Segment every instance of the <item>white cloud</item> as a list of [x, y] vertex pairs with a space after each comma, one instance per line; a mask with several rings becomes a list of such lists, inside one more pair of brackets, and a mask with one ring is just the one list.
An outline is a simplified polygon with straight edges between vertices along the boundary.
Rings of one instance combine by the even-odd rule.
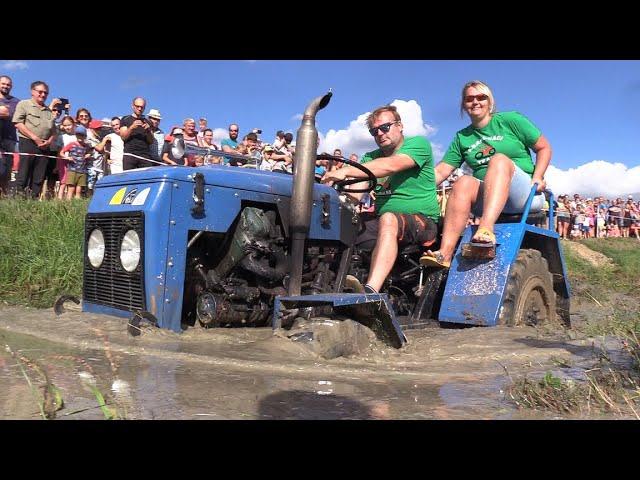
[[298, 122], [302, 120], [303, 116], [303, 114], [299, 113], [294, 115], [290, 118], [290, 121], [298, 121]]
[[0, 70], [9, 70], [7, 71], [23, 70], [28, 68], [28, 63], [24, 61], [16, 60], [5, 60], [0, 66]]
[[548, 186], [556, 195], [561, 194], [579, 193], [583, 195], [613, 197], [640, 192], [640, 166], [630, 168], [621, 163], [613, 163], [602, 160], [595, 160], [580, 166], [566, 170], [561, 170], [553, 165], [549, 166], [545, 175]]
[[[338, 130], [331, 129], [325, 133], [319, 132], [320, 138], [319, 152], [331, 152], [336, 148], [341, 148], [344, 154], [356, 153], [359, 155], [377, 148], [376, 144], [366, 127], [366, 119], [371, 112], [366, 112], [361, 114], [344, 129]], [[403, 123], [405, 136], [431, 136], [436, 132], [436, 128], [424, 122], [420, 105], [414, 100], [395, 100], [390, 104], [397, 107]], [[435, 162], [441, 159], [444, 153], [442, 146], [436, 143], [432, 143]]]
[[216, 128], [214, 129], [213, 130], [213, 143], [217, 145], [220, 149], [221, 147], [221, 141], [224, 139], [229, 138], [228, 129], [226, 128]]

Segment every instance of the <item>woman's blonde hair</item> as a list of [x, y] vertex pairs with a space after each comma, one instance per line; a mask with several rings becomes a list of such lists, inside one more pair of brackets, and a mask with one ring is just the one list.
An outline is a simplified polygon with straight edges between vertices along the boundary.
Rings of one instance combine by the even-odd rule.
[[465, 102], [466, 92], [468, 88], [473, 87], [482, 93], [488, 96], [489, 106], [489, 111], [492, 115], [496, 111], [496, 107], [494, 97], [491, 90], [489, 86], [483, 82], [478, 80], [473, 80], [468, 82], [463, 86], [461, 94], [461, 102], [460, 107], [461, 117], [465, 112]]

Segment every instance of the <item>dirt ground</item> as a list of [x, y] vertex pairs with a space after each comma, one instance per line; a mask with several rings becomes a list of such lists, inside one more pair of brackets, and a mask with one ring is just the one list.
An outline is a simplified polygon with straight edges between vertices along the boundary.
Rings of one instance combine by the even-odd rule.
[[[180, 334], [148, 327], [138, 337], [127, 334], [127, 319], [82, 313], [77, 306], [66, 304], [67, 311], [57, 318], [53, 311], [0, 306], [0, 419], [41, 419], [46, 386], [53, 384], [65, 403], [51, 415], [58, 419], [100, 419], [109, 417], [135, 419], [446, 419], [557, 418], [550, 414], [519, 410], [505, 393], [513, 377], [524, 375], [538, 377], [549, 371], [560, 376], [578, 378], [592, 363], [604, 339], [579, 338], [574, 331], [502, 327], [454, 329], [431, 328], [406, 331], [409, 344], [399, 351], [376, 341], [370, 331], [352, 322], [326, 323], [323, 335], [333, 352], [344, 355], [330, 359], [322, 358], [326, 351], [276, 335], [269, 329], [190, 329]], [[577, 322], [584, 321], [584, 315], [597, 315], [597, 304], [576, 305], [573, 312]]]

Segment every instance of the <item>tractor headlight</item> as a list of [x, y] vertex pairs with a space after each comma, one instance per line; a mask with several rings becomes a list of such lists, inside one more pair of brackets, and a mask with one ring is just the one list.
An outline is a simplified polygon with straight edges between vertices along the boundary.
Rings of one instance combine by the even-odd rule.
[[120, 260], [123, 267], [127, 272], [133, 272], [138, 265], [140, 258], [140, 253], [141, 249], [140, 244], [140, 238], [137, 232], [133, 230], [128, 230], [123, 237], [120, 249]]
[[100, 229], [94, 229], [91, 233], [88, 240], [87, 249], [87, 253], [90, 264], [95, 268], [99, 268], [102, 264], [104, 259], [105, 253], [105, 246], [104, 235]]

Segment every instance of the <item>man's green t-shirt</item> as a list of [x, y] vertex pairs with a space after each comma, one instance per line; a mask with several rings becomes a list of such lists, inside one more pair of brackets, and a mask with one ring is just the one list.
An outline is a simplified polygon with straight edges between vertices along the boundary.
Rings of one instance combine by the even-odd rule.
[[456, 168], [461, 166], [464, 161], [472, 168], [474, 177], [482, 180], [486, 174], [490, 157], [496, 153], [501, 153], [512, 159], [516, 165], [532, 177], [535, 166], [529, 149], [534, 145], [541, 135], [540, 131], [528, 118], [516, 111], [495, 113], [485, 127], [477, 129], [471, 125], [457, 132], [442, 161]]
[[[406, 154], [414, 160], [416, 166], [390, 175], [383, 183], [382, 188], [376, 189], [376, 211], [378, 215], [388, 212], [392, 212], [409, 214], [420, 213], [437, 221], [439, 216], [439, 208], [436, 194], [434, 165], [431, 144], [423, 137], [405, 137], [402, 144], [395, 154]], [[365, 164], [372, 160], [385, 156], [380, 149], [364, 154], [361, 163]]]

